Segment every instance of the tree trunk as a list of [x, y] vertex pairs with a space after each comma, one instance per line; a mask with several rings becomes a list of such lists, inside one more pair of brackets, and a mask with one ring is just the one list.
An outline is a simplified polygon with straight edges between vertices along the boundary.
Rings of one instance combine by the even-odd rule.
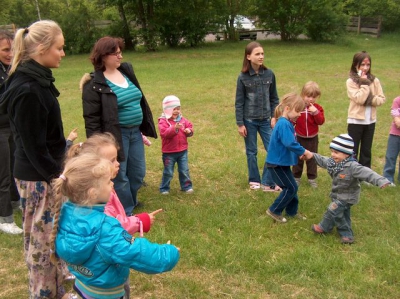
[[119, 15], [122, 21], [123, 25], [123, 35], [125, 42], [125, 48], [130, 50], [134, 50], [134, 46], [131, 35], [130, 34], [129, 24], [128, 24], [124, 9], [123, 4], [121, 0], [119, 0], [118, 3], [118, 9]]

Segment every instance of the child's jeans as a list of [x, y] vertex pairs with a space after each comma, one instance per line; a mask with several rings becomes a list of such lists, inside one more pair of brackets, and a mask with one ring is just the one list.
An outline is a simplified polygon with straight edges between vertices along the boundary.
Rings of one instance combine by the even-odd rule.
[[183, 150], [185, 151], [174, 153], [163, 153], [162, 157], [164, 168], [163, 172], [162, 181], [160, 185], [160, 192], [165, 192], [170, 190], [170, 183], [173, 177], [175, 163], [179, 164], [178, 165], [179, 180], [182, 191], [186, 191], [192, 188], [192, 182], [190, 178], [188, 164], [188, 150]]
[[270, 172], [273, 180], [282, 190], [269, 209], [273, 213], [279, 215], [283, 214], [282, 213], [285, 209], [288, 216], [294, 216], [297, 214], [298, 208], [299, 199], [297, 194], [298, 186], [291, 171], [290, 166], [278, 166], [274, 167], [267, 167]]
[[331, 232], [334, 227], [336, 226], [338, 232], [341, 237], [353, 237], [353, 232], [351, 226], [350, 209], [352, 205], [338, 200], [332, 200], [319, 225], [325, 232]]
[[[395, 183], [394, 180], [395, 171], [397, 164], [396, 166], [397, 157], [399, 156], [400, 152], [400, 136], [390, 134], [388, 140], [386, 153], [385, 160], [385, 164], [383, 172], [383, 176], [389, 180], [390, 182]], [[400, 183], [400, 165], [399, 163], [398, 179], [397, 177], [398, 183]]]

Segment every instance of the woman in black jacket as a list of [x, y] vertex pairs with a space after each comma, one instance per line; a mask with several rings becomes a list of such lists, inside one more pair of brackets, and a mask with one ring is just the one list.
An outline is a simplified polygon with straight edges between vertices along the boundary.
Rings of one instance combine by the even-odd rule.
[[122, 39], [110, 37], [103, 37], [96, 42], [92, 51], [90, 58], [94, 68], [94, 73], [84, 75], [81, 81], [83, 112], [87, 138], [97, 132], [109, 132], [114, 135], [120, 146], [118, 153], [118, 160], [120, 164], [120, 170], [114, 181], [114, 187], [127, 215], [131, 215], [134, 207], [138, 205], [137, 193], [143, 182], [146, 170], [144, 149], [142, 135], [158, 138], [156, 132], [151, 111], [133, 70], [132, 65], [128, 63], [121, 63], [122, 57], [123, 43]]
[[54, 84], [51, 68], [59, 68], [61, 59], [66, 55], [63, 50], [64, 44], [64, 38], [60, 28], [54, 21], [37, 21], [27, 28], [18, 30], [15, 35], [14, 42], [14, 55], [8, 79], [5, 84], [5, 90], [1, 100], [1, 113], [7, 113], [9, 117], [11, 130], [16, 144], [15, 155], [14, 174], [23, 210], [24, 249], [25, 257], [29, 272], [29, 298], [60, 298], [66, 293], [62, 286], [63, 278], [60, 265], [53, 264], [50, 260], [50, 237], [53, 225], [53, 208], [54, 204], [50, 196], [50, 183], [52, 179], [60, 175], [66, 146], [60, 108], [57, 98], [59, 93]]

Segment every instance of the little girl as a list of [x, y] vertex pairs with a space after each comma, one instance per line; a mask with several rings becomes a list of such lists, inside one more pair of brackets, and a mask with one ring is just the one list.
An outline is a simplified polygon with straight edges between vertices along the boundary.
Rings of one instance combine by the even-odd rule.
[[[119, 168], [119, 163], [117, 160], [117, 155], [119, 148], [116, 140], [111, 133], [95, 133], [84, 142], [79, 144], [73, 145], [67, 154], [67, 158], [71, 158], [86, 153], [91, 153], [96, 154], [105, 159], [109, 160], [114, 165], [114, 172], [112, 176], [112, 180], [117, 175]], [[111, 192], [110, 198], [105, 207], [105, 213], [108, 215], [118, 219], [124, 229], [128, 231], [131, 234], [139, 232], [141, 237], [143, 236], [143, 232], [148, 232], [155, 219], [155, 215], [163, 210], [159, 209], [151, 213], [143, 213], [130, 216], [126, 215], [124, 208], [117, 195], [114, 189]]]
[[266, 161], [267, 166], [272, 174], [273, 181], [282, 188], [282, 191], [266, 212], [268, 216], [278, 222], [284, 223], [288, 220], [282, 216], [283, 210], [286, 210], [286, 215], [290, 217], [294, 217], [305, 220], [304, 216], [298, 214], [298, 204], [299, 200], [297, 194], [298, 186], [291, 171], [290, 166], [296, 165], [298, 157], [308, 159], [312, 158], [312, 153], [300, 145], [296, 140], [294, 127], [292, 123], [299, 117], [305, 106], [303, 99], [295, 93], [289, 93], [284, 96], [281, 102], [275, 109], [275, 118], [278, 120], [273, 130], [268, 150], [268, 155]]
[[[53, 261], [58, 257], [67, 262], [69, 270], [76, 276], [74, 290], [83, 298], [121, 298], [124, 294], [124, 283], [128, 279], [130, 268], [146, 273], [152, 274], [170, 271], [177, 263], [179, 259], [179, 248], [169, 244], [162, 245], [151, 243], [144, 238], [135, 238], [122, 228], [117, 219], [107, 216], [104, 212], [105, 204], [109, 200], [113, 185], [111, 178], [114, 173], [114, 168], [111, 162], [94, 154], [82, 154], [77, 157], [69, 159], [66, 163], [63, 174], [52, 182], [55, 200], [53, 229], [51, 238], [52, 256]], [[70, 200], [62, 204], [62, 196], [67, 196]]]
[[164, 195], [169, 195], [170, 185], [173, 175], [175, 163], [178, 163], [179, 183], [180, 181], [181, 190], [187, 193], [193, 193], [192, 182], [190, 178], [188, 164], [188, 145], [187, 138], [193, 136], [193, 127], [191, 122], [182, 116], [180, 108], [180, 102], [179, 98], [173, 95], [171, 95], [164, 98], [162, 105], [163, 105], [163, 112], [161, 116], [158, 120], [158, 125], [162, 141], [162, 158], [164, 167], [162, 179], [160, 186], [160, 193]]

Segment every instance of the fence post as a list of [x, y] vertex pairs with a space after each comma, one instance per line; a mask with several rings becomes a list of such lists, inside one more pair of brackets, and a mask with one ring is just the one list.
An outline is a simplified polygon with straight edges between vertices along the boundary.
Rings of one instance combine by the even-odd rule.
[[358, 21], [357, 34], [359, 35], [361, 31], [361, 16], [358, 16]]
[[381, 29], [382, 20], [382, 16], [381, 15], [378, 17], [378, 21], [377, 34], [377, 38], [380, 37]]

